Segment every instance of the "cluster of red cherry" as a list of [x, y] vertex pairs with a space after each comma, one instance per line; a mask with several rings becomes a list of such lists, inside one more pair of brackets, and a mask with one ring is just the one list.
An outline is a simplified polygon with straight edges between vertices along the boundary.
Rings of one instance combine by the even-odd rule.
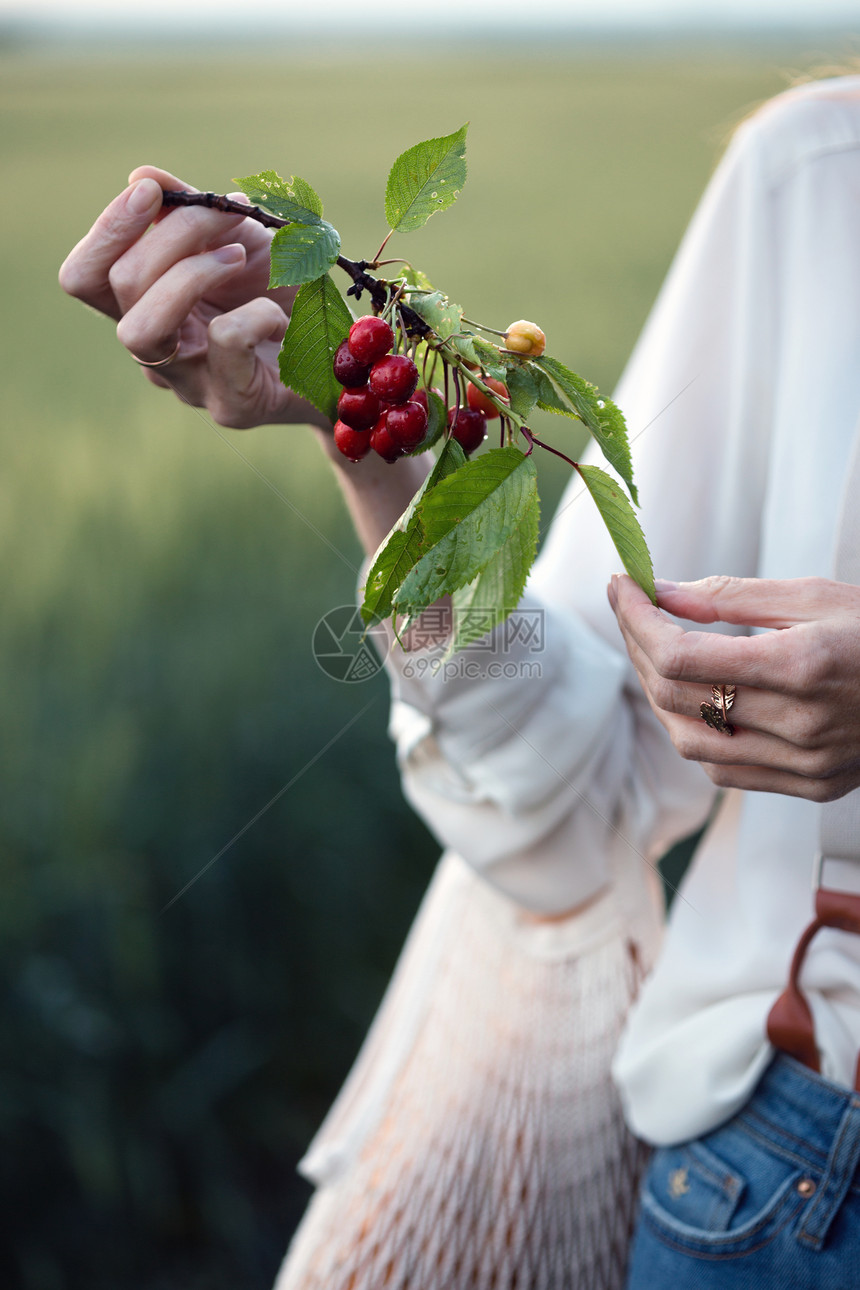
[[[380, 317], [370, 315], [357, 319], [334, 355], [333, 368], [334, 376], [344, 388], [337, 405], [338, 417], [334, 427], [334, 439], [339, 452], [356, 463], [373, 450], [389, 464], [417, 448], [426, 436], [429, 408], [427, 389], [418, 387], [418, 370], [413, 360], [406, 355], [391, 353], [395, 336], [388, 323]], [[449, 409], [448, 419], [452, 434], [467, 453], [474, 451], [486, 437], [486, 414], [473, 406]]]

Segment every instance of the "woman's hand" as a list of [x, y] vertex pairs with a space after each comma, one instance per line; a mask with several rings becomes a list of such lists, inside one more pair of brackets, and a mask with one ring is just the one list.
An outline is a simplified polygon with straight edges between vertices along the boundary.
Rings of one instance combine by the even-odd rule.
[[191, 188], [169, 173], [146, 165], [132, 172], [129, 187], [108, 206], [61, 267], [59, 278], [64, 291], [118, 321], [117, 336], [133, 356], [149, 362], [166, 358], [179, 346], [176, 357], [163, 367], [143, 370], [152, 383], [171, 389], [185, 402], [207, 408], [217, 423], [238, 429], [271, 422], [305, 422], [325, 427], [329, 424], [317, 410], [285, 389], [279, 378], [277, 358], [295, 291], [288, 289], [268, 291], [270, 232], [255, 221], [198, 206], [162, 210], [162, 190]]
[[[715, 785], [781, 793], [821, 802], [835, 800], [860, 785], [860, 587], [821, 579], [766, 580], [714, 577], [687, 584], [658, 583], [658, 609], [628, 576], [614, 575], [608, 593], [630, 656], [650, 704], [682, 757], [701, 762]], [[734, 736], [709, 728], [699, 712], [715, 683], [738, 687], [731, 714]], [[747, 637], [683, 630], [667, 614], [703, 623], [721, 622], [774, 629]]]

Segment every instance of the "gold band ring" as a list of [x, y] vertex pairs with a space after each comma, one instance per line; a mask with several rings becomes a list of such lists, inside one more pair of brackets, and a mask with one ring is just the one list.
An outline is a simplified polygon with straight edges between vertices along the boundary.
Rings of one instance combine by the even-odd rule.
[[131, 356], [140, 366], [151, 369], [162, 368], [171, 364], [176, 358], [179, 352], [181, 341], [178, 340], [174, 349], [169, 355], [162, 359], [151, 361], [144, 360], [131, 353]]
[[735, 701], [736, 689], [735, 685], [714, 684], [711, 690], [712, 703], [701, 703], [700, 713], [703, 720], [714, 729], [730, 736], [734, 734], [734, 727], [729, 720], [729, 713]]

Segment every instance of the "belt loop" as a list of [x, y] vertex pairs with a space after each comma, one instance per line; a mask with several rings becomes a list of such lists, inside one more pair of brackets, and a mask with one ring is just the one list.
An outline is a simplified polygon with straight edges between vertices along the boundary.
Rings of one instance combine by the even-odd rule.
[[860, 1157], [860, 1098], [855, 1096], [851, 1099], [844, 1112], [818, 1190], [807, 1211], [796, 1238], [814, 1250], [821, 1250], [831, 1225], [852, 1184]]

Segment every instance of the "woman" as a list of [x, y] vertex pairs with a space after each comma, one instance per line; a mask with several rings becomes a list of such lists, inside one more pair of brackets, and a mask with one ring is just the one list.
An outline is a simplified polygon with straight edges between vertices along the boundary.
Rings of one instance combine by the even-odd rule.
[[[644, 521], [658, 572], [683, 580], [714, 571], [727, 577], [662, 589], [658, 611], [625, 578], [609, 580], [617, 558], [574, 488], [561, 507], [523, 606], [543, 623], [540, 675], [523, 667], [514, 681], [425, 679], [411, 655], [392, 652], [393, 726], [407, 794], [448, 849], [367, 1047], [307, 1163], [322, 1185], [278, 1282], [285, 1287], [527, 1285], [619, 1287], [640, 1152], [621, 1124], [606, 1067], [640, 965], [649, 967], [658, 928], [652, 864], [668, 844], [707, 818], [719, 787], [728, 788], [677, 904], [666, 953], [634, 1013], [615, 1066], [632, 1126], [660, 1148], [651, 1167], [630, 1285], [785, 1285], [843, 1285], [850, 1259], [851, 1158], [836, 1176], [827, 1161], [854, 1133], [830, 1131], [852, 1112], [848, 1058], [860, 1045], [860, 964], [850, 935], [826, 931], [809, 953], [807, 975], [825, 1076], [773, 1055], [765, 1027], [811, 905], [807, 894], [823, 801], [851, 794], [860, 782], [860, 591], [830, 579], [839, 497], [860, 410], [860, 252], [855, 230], [860, 180], [860, 81], [847, 77], [785, 94], [741, 128], [708, 190], [617, 394], [633, 434]], [[173, 176], [144, 168], [69, 258], [60, 275], [65, 289], [120, 319], [119, 337], [155, 379], [232, 426], [317, 416], [279, 388], [272, 358], [290, 300], [264, 298], [267, 240], [257, 227], [203, 210], [175, 212], [141, 241]], [[424, 467], [410, 460], [340, 471], [364, 546], [371, 552], [413, 493]], [[764, 1125], [785, 1124], [786, 1099], [812, 1154], [793, 1159]], [[495, 633], [507, 663], [525, 664], [530, 650], [524, 637]], [[714, 633], [684, 632], [671, 615], [719, 625]], [[823, 1236], [804, 1216], [822, 1212], [823, 1197], [832, 1213]], [[752, 1163], [745, 1105], [759, 1127]]]

